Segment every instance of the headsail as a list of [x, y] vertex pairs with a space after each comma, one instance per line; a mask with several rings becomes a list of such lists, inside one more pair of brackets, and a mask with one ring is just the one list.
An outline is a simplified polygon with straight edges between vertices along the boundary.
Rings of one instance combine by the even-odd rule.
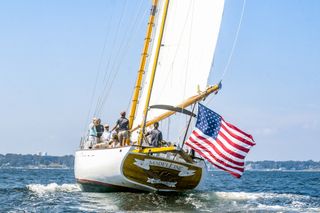
[[[150, 101], [150, 105], [157, 105], [162, 104], [175, 106], [192, 96], [197, 94], [198, 90], [205, 90], [207, 86], [207, 82], [213, 58], [220, 27], [224, 4], [224, 0], [182, 0], [184, 1], [171, 0], [169, 4], [161, 45], [151, 97]], [[139, 125], [143, 118], [143, 111], [146, 101], [147, 89], [150, 82], [150, 78], [156, 52], [156, 45], [153, 45], [145, 78], [137, 112], [133, 127]], [[152, 109], [148, 114], [147, 121], [166, 111], [162, 109]], [[160, 29], [160, 20], [156, 25], [156, 30], [154, 38], [154, 42], [158, 40]], [[164, 4], [164, 0], [159, 3], [158, 17], [162, 16]]]

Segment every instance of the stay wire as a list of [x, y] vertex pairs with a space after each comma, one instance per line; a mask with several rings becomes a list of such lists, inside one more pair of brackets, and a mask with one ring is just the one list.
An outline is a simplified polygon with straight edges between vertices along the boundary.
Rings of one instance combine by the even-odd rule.
[[234, 53], [235, 47], [237, 43], [240, 30], [242, 23], [244, 12], [246, 4], [246, 0], [243, 0], [243, 4], [242, 8], [241, 15], [237, 30], [235, 38], [233, 42], [233, 44], [230, 55], [229, 56], [228, 60], [223, 72], [220, 82], [222, 81], [227, 71], [228, 70], [231, 63], [232, 58]]
[[114, 36], [112, 40], [111, 48], [109, 52], [109, 56], [107, 61], [106, 64], [105, 72], [102, 83], [104, 86], [100, 94], [96, 108], [95, 113], [96, 114], [100, 116], [100, 110], [105, 91], [106, 88], [109, 83], [111, 74], [113, 71], [114, 70], [110, 69], [110, 63], [112, 63], [113, 56], [112, 52], [113, 53], [115, 49], [115, 44], [116, 44], [118, 40], [118, 36], [121, 24], [125, 13], [128, 1], [126, 0], [124, 6], [123, 6], [120, 18], [119, 18], [117, 23], [115, 32]]
[[[94, 83], [94, 86], [91, 94], [90, 103], [89, 101], [90, 105], [87, 114], [86, 118], [86, 122], [85, 122], [83, 131], [84, 133], [85, 134], [87, 126], [86, 126], [90, 119], [91, 112], [93, 107], [94, 98], [96, 93], [97, 88], [98, 80], [100, 76], [102, 63], [103, 57], [106, 47], [108, 39], [110, 35], [109, 31], [108, 29], [107, 31], [105, 36], [103, 48], [101, 52], [100, 59], [98, 64], [98, 68], [96, 72]], [[110, 19], [108, 18], [106, 23], [107, 29], [109, 28], [107, 27], [110, 26], [113, 18], [113, 13], [111, 13], [111, 17]], [[109, 0], [110, 3], [111, 0]]]
[[[122, 58], [125, 58], [128, 52], [129, 51], [124, 51], [127, 50], [130, 46], [130, 44], [132, 44], [131, 40], [132, 40], [134, 36], [132, 35], [136, 34], [136, 32], [138, 28], [134, 26], [136, 26], [138, 22], [138, 18], [142, 7], [142, 4], [143, 0], [141, 0], [139, 8], [137, 13], [135, 17], [131, 28], [127, 34], [128, 38], [123, 37], [125, 38], [122, 40], [126, 40], [126, 42], [122, 42], [123, 45], [120, 47], [117, 55], [115, 59], [117, 59], [114, 61], [118, 61], [118, 63], [114, 63], [112, 69], [115, 70], [112, 77], [110, 76], [111, 77], [111, 81], [107, 89], [100, 107], [100, 112], [101, 112], [105, 103], [108, 98], [114, 82], [119, 72], [120, 68], [120, 67], [122, 64], [120, 60], [120, 56], [122, 56]], [[143, 18], [144, 17], [147, 11], [146, 9], [144, 16], [143, 14]], [[139, 26], [142, 24], [140, 23], [141, 24], [137, 26]]]
[[105, 86], [101, 104], [100, 105], [99, 112], [100, 114], [102, 110], [105, 103], [108, 98], [115, 79], [119, 71], [120, 67], [122, 61], [120, 61], [120, 56], [122, 56], [122, 58], [126, 58], [125, 57], [128, 52], [129, 51], [124, 51], [130, 46], [129, 43], [132, 39], [135, 36], [131, 36], [135, 34], [135, 29], [138, 29], [134, 27], [137, 25], [138, 21], [139, 14], [141, 14], [141, 11], [143, 0], [141, 0], [139, 5], [139, 9], [138, 9], [133, 22], [130, 29], [127, 33], [126, 36], [123, 37], [120, 48], [119, 48], [114, 61], [116, 62], [112, 64], [112, 75], [109, 76], [110, 80], [109, 84]]
[[[113, 84], [120, 70], [120, 67], [121, 63], [118, 63], [117, 66], [116, 71], [113, 76], [112, 79], [111, 84], [110, 84], [106, 94], [106, 96], [103, 102], [102, 106], [104, 106], [104, 105], [107, 100], [109, 96], [110, 91], [111, 92]], [[134, 36], [131, 36], [129, 41], [128, 39], [127, 45], [123, 48], [123, 51], [127, 50], [128, 49], [129, 49], [132, 44], [133, 43], [129, 43], [132, 39], [133, 38], [135, 37]], [[128, 52], [129, 51], [127, 51], [122, 54], [120, 54], [124, 57], [122, 58], [125, 58]], [[131, 101], [131, 97], [129, 97], [129, 102], [127, 108], [127, 112]], [[146, 10], [143, 16], [144, 18], [147, 13], [147, 11]], [[135, 30], [132, 34], [132, 35], [136, 34], [136, 32]], [[141, 24], [141, 22], [140, 22], [138, 26], [142, 25]], [[138, 29], [137, 27], [136, 29]]]
[[110, 51], [109, 57], [108, 57], [106, 69], [105, 74], [103, 80], [105, 86], [101, 93], [99, 98], [98, 101], [94, 115], [98, 115], [100, 114], [99, 110], [100, 111], [102, 99], [104, 95], [105, 90], [109, 82], [110, 77], [107, 77], [111, 75], [112, 71], [112, 70], [108, 69], [110, 68], [110, 64], [112, 60], [112, 56], [115, 48], [115, 44], [117, 43], [118, 37], [119, 32], [120, 28], [125, 12], [127, 8], [128, 0], [126, 0], [124, 6], [123, 6], [120, 18], [118, 21], [116, 29], [116, 33], [114, 35], [112, 45]]
[[[232, 58], [234, 53], [235, 47], [237, 43], [238, 38], [242, 23], [244, 13], [246, 4], [246, 0], [243, 0], [243, 4], [240, 18], [237, 29], [235, 37], [233, 43], [231, 51], [226, 65], [224, 69], [223, 73], [219, 82], [219, 85], [222, 82], [224, 77], [226, 73], [229, 68], [231, 61]], [[207, 104], [210, 104], [214, 98], [215, 97], [214, 95], [208, 100]], [[213, 68], [213, 64], [212, 63], [212, 67], [211, 70]]]

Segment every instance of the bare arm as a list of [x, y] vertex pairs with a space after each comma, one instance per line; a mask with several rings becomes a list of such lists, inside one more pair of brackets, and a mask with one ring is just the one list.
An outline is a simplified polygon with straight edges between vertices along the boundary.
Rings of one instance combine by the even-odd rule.
[[112, 128], [111, 132], [115, 130], [119, 124], [118, 123]]
[[115, 130], [119, 125], [119, 120], [117, 120], [116, 124], [111, 130], [111, 132]]

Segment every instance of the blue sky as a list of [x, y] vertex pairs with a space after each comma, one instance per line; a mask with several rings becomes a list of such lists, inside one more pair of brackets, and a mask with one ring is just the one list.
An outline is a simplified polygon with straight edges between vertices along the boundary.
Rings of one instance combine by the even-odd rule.
[[[0, 141], [0, 153], [34, 153], [45, 151], [53, 155], [72, 154], [78, 147], [79, 141], [87, 124], [92, 95], [95, 87], [94, 105], [102, 90], [102, 81], [96, 81], [96, 76], [103, 80], [105, 71], [107, 77], [115, 79], [102, 110], [102, 119], [112, 124], [116, 119], [120, 111], [127, 110], [138, 67], [150, 5], [149, 0], [87, 1], [70, 1], [12, 0], [0, 2], [0, 119], [0, 133], [3, 137]], [[221, 114], [225, 119], [253, 135], [257, 144], [248, 156], [248, 160], [320, 160], [320, 142], [318, 138], [320, 131], [320, 75], [319, 71], [320, 45], [320, 2], [316, 0], [301, 1], [295, 0], [271, 1], [247, 0], [238, 39], [230, 65], [223, 79], [223, 90], [208, 103], [209, 107]], [[214, 84], [220, 80], [230, 54], [240, 18], [243, 1], [227, 0], [213, 69], [208, 82]]]

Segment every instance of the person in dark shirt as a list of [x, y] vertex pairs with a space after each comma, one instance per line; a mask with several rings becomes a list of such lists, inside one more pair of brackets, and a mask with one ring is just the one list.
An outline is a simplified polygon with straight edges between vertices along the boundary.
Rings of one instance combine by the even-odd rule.
[[154, 124], [154, 129], [146, 133], [146, 136], [151, 136], [151, 145], [155, 147], [160, 147], [162, 139], [162, 132], [158, 129], [159, 125], [158, 121], [157, 123], [156, 121]]
[[101, 119], [97, 119], [96, 132], [97, 130], [97, 139], [98, 139], [97, 143], [99, 143], [102, 141], [100, 139], [104, 131], [104, 128], [102, 124], [101, 123]]
[[116, 129], [117, 129], [119, 142], [120, 142], [120, 146], [124, 146], [127, 139], [129, 139], [129, 131], [128, 133], [129, 125], [129, 120], [124, 116], [126, 116], [126, 112], [122, 112], [120, 113], [121, 117], [117, 120], [117, 122], [115, 126], [112, 130], [112, 131]]

